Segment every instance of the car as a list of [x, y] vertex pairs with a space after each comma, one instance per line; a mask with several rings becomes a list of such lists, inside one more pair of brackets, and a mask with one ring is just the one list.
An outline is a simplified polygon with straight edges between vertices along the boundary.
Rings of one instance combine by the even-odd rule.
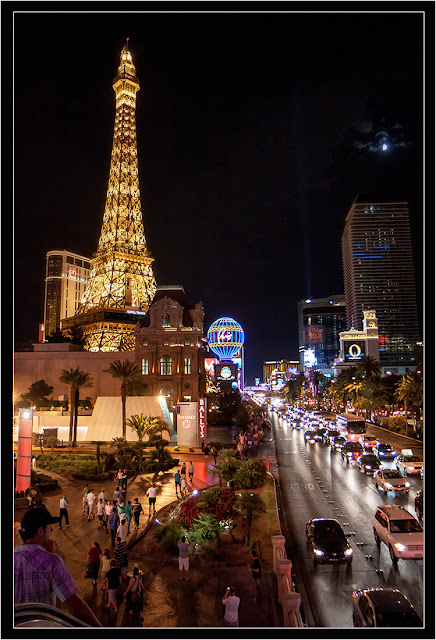
[[331, 447], [332, 450], [340, 451], [343, 445], [347, 442], [348, 442], [343, 436], [337, 435], [330, 439]]
[[309, 429], [307, 430], [306, 430], [304, 434], [304, 438], [305, 442], [315, 443], [316, 439], [315, 438], [315, 430]]
[[421, 521], [423, 518], [423, 490], [419, 490], [416, 495], [414, 500], [415, 510], [416, 514]]
[[359, 439], [360, 444], [366, 449], [371, 449], [380, 442], [379, 441], [379, 440], [373, 436], [367, 435], [362, 435]]
[[324, 444], [330, 444], [330, 438], [337, 436], [340, 433], [336, 430], [338, 429], [333, 429], [329, 428], [324, 434], [323, 438]]
[[424, 468], [422, 467], [420, 471], [420, 475], [422, 481], [423, 480], [424, 472]]
[[302, 419], [300, 418], [294, 418], [291, 423], [293, 428], [295, 429], [299, 429], [302, 428]]
[[353, 551], [341, 526], [337, 520], [322, 518], [313, 518], [306, 525], [306, 538], [309, 546], [313, 554], [313, 562], [315, 566], [320, 563], [339, 563], [344, 562], [350, 566], [353, 558]]
[[410, 484], [401, 474], [397, 469], [387, 469], [382, 467], [374, 473], [375, 484], [377, 489], [381, 488], [386, 495], [387, 491], [398, 492], [402, 491], [407, 493], [409, 492]]
[[422, 627], [424, 623], [407, 598], [400, 590], [393, 588], [384, 588], [378, 587], [372, 588], [355, 590], [352, 594], [353, 622], [355, 627]]
[[398, 559], [423, 559], [423, 529], [418, 520], [403, 507], [396, 505], [381, 505], [377, 507], [374, 517], [372, 519], [372, 524], [375, 541], [378, 547], [383, 542], [388, 548], [393, 564], [397, 564]]
[[380, 468], [381, 464], [377, 457], [370, 453], [364, 453], [358, 457], [356, 461], [357, 465], [365, 474], [369, 472], [372, 473], [376, 471]]
[[400, 454], [394, 459], [394, 463], [397, 469], [405, 476], [412, 474], [419, 474], [423, 466], [423, 462], [415, 455], [406, 455]]
[[348, 463], [352, 460], [356, 460], [364, 451], [363, 446], [358, 442], [346, 441], [341, 450], [342, 461], [345, 459]]
[[392, 460], [396, 457], [396, 453], [391, 446], [385, 443], [379, 443], [373, 447], [373, 453], [381, 460]]
[[326, 430], [324, 427], [318, 427], [315, 431], [315, 436], [314, 434], [315, 440], [322, 440], [323, 438], [323, 436]]

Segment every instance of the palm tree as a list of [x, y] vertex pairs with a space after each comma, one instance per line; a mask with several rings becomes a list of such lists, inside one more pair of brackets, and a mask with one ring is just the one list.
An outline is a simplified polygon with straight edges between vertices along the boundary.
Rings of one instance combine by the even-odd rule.
[[349, 383], [345, 385], [344, 389], [349, 393], [351, 397], [351, 401], [357, 410], [357, 414], [362, 407], [363, 403], [363, 399], [361, 395], [362, 390], [363, 386], [363, 381], [357, 377], [353, 377]]
[[159, 432], [161, 432], [163, 427], [161, 419], [157, 417], [152, 417], [148, 413], [145, 417], [142, 413], [139, 415], [134, 415], [129, 418], [127, 422], [132, 429], [137, 435], [139, 442], [143, 440], [144, 434], [149, 436], [155, 435]]
[[41, 455], [43, 455], [43, 446], [45, 443], [45, 435], [42, 433], [35, 433], [34, 436], [35, 440], [35, 444], [39, 446], [41, 451]]
[[105, 441], [93, 441], [90, 443], [96, 446], [97, 471], [97, 473], [100, 474], [100, 464], [101, 454], [100, 447], [105, 444]]
[[357, 375], [365, 379], [368, 379], [374, 377], [379, 377], [381, 373], [381, 367], [379, 362], [372, 356], [364, 355], [360, 361], [357, 367]]
[[140, 375], [141, 371], [136, 363], [126, 360], [122, 362], [118, 360], [111, 363], [108, 369], [103, 371], [111, 374], [112, 376], [121, 380], [121, 390], [122, 412], [122, 436], [125, 441], [126, 439], [126, 410], [127, 388], [128, 381], [133, 378]]
[[374, 408], [381, 408], [387, 404], [390, 396], [389, 382], [384, 378], [373, 377], [364, 381], [362, 390], [362, 394], [364, 399], [368, 405], [369, 409], [369, 420], [372, 421], [372, 412]]
[[78, 407], [80, 389], [93, 386], [90, 374], [77, 367], [76, 369], [62, 370], [59, 381], [70, 385], [70, 419], [69, 442], [69, 446], [76, 446], [77, 442], [77, 429]]
[[251, 528], [253, 520], [258, 516], [261, 511], [266, 512], [265, 505], [262, 499], [258, 494], [248, 493], [243, 493], [238, 499], [236, 506], [245, 516], [247, 521], [247, 530], [246, 543], [249, 544], [250, 540]]
[[406, 435], [407, 433], [407, 406], [410, 405], [416, 409], [416, 417], [419, 418], [420, 407], [423, 401], [423, 381], [421, 376], [416, 371], [405, 375], [398, 385], [394, 395], [397, 400], [403, 402], [404, 404], [406, 416]]

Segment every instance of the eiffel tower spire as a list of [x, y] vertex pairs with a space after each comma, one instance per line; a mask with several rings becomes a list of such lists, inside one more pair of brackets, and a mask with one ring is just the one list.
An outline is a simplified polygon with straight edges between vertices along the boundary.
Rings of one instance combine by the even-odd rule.
[[136, 129], [136, 94], [140, 88], [127, 40], [122, 50], [117, 74], [112, 83], [116, 99], [116, 111], [108, 186], [101, 233], [97, 250], [92, 261], [91, 273], [77, 315], [61, 324], [67, 329], [75, 323], [80, 325], [84, 332], [89, 350], [115, 351], [121, 347], [134, 349], [134, 331], [137, 317], [124, 315], [117, 314], [117, 322], [108, 321], [114, 314], [102, 312], [110, 310], [146, 312], [153, 298], [156, 288], [152, 267], [153, 258], [147, 249], [142, 217], [139, 186]]

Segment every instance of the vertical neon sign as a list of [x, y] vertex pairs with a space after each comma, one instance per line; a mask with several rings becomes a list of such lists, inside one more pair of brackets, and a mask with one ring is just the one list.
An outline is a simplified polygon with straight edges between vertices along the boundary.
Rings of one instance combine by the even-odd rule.
[[198, 403], [198, 417], [199, 433], [200, 439], [205, 439], [206, 423], [206, 400], [203, 398], [199, 398]]

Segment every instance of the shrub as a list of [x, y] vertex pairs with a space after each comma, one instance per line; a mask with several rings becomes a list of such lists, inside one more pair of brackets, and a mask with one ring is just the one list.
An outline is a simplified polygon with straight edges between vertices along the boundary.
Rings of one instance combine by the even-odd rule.
[[205, 541], [210, 540], [219, 539], [219, 524], [216, 519], [212, 514], [205, 513], [201, 513], [192, 523], [189, 532], [189, 536], [191, 540], [200, 545], [202, 545]]
[[207, 513], [213, 514], [218, 521], [225, 520], [231, 517], [233, 510], [233, 505], [236, 501], [236, 497], [233, 489], [225, 487], [212, 487], [212, 488], [202, 493], [200, 500], [197, 505], [199, 509]]
[[173, 554], [178, 554], [178, 542], [182, 536], [186, 535], [186, 529], [178, 522], [174, 522], [169, 524], [159, 526], [153, 535], [156, 540], [161, 543], [165, 550]]
[[184, 528], [189, 529], [194, 519], [198, 517], [199, 513], [198, 504], [197, 505], [198, 499], [197, 497], [193, 497], [181, 503], [179, 513], [177, 517], [177, 520]]
[[233, 476], [234, 484], [241, 488], [248, 489], [263, 486], [267, 477], [267, 470], [264, 461], [258, 458], [254, 458], [240, 461], [239, 465]]

